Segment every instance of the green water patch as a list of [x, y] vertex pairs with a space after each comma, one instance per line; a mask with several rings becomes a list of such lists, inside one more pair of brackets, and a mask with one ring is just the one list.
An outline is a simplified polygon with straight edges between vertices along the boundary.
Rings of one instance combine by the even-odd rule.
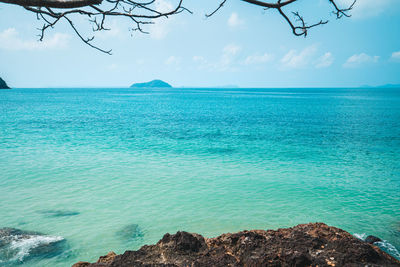
[[139, 241], [143, 241], [144, 233], [141, 228], [138, 224], [128, 224], [116, 232], [116, 235], [120, 238], [127, 241], [135, 241], [135, 242]]

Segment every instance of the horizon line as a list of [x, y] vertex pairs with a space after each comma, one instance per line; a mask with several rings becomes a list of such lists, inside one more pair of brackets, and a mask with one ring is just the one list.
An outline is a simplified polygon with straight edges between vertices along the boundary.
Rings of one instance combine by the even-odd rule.
[[372, 85], [350, 86], [330, 86], [332, 87], [324, 86], [301, 86], [297, 87], [293, 86], [282, 87], [284, 86], [270, 87], [263, 87], [259, 86], [255, 87], [228, 86], [182, 86], [160, 87], [142, 87], [120, 86], [57, 86], [35, 87], [9, 87], [12, 89], [107, 89], [105, 88], [114, 89], [351, 89], [384, 88], [396, 88], [400, 89], [400, 84], [383, 84], [385, 85], [370, 86]]

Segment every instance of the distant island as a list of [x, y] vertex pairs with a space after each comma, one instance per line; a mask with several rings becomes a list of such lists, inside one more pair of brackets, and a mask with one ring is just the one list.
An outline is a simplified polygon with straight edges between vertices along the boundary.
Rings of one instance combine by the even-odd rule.
[[8, 86], [4, 80], [0, 77], [0, 89], [10, 89], [10, 87], [8, 87]]
[[363, 85], [359, 87], [361, 88], [388, 88], [393, 89], [400, 88], [400, 84], [385, 84], [381, 85], [374, 86], [368, 85]]
[[153, 81], [142, 83], [134, 83], [132, 86], [131, 84], [131, 88], [169, 88], [173, 87], [169, 84], [161, 80], [151, 80]]

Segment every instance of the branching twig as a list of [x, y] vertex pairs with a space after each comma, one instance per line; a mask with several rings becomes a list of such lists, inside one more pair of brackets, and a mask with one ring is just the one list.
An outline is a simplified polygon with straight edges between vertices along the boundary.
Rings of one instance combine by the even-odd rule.
[[[74, 24], [70, 16], [77, 14], [83, 16], [87, 17], [93, 31], [94, 32], [111, 30], [105, 26], [106, 22], [109, 17], [123, 17], [129, 19], [134, 26], [129, 30], [144, 33], [148, 33], [142, 29], [142, 25], [153, 24], [154, 19], [163, 17], [167, 18], [171, 15], [178, 14], [185, 11], [193, 13], [182, 6], [182, 0], [171, 10], [166, 12], [162, 12], [156, 8], [157, 0], [0, 0], [0, 2], [13, 4], [22, 6], [27, 10], [36, 14], [38, 20], [42, 20], [46, 23], [40, 29], [39, 39], [41, 42], [47, 29], [52, 28], [60, 21], [67, 21], [70, 26], [80, 39], [86, 44], [104, 53], [111, 54], [111, 50], [104, 50], [93, 44], [94, 36], [85, 38]], [[282, 8], [300, 0], [240, 0], [247, 3], [263, 7], [266, 9], [276, 9], [278, 12], [290, 26], [294, 35], [299, 36], [307, 36], [308, 30], [314, 27], [328, 23], [328, 20], [320, 20], [319, 22], [309, 25], [305, 21], [303, 17], [297, 11], [291, 13], [295, 16], [293, 21]], [[341, 8], [336, 4], [335, 0], [328, 0], [332, 7], [337, 19], [344, 17], [350, 17], [349, 11], [352, 10], [357, 0], [355, 0], [348, 8]], [[219, 6], [212, 12], [205, 17], [211, 17], [226, 4], [227, 0], [220, 0]]]
[[210, 13], [205, 15], [206, 17], [210, 17], [216, 13], [219, 9], [223, 7], [227, 0], [223, 0], [220, 4], [214, 11]]
[[350, 16], [347, 12], [353, 9], [354, 6], [357, 0], [354, 0], [352, 4], [347, 8], [343, 9], [338, 8], [338, 7], [334, 0], [329, 0], [334, 7], [335, 10], [332, 12], [336, 15], [337, 19], [339, 19], [344, 16], [346, 17], [350, 17], [351, 15]]
[[[294, 16], [294, 20], [299, 24], [294, 23], [286, 14], [283, 10], [284, 7], [299, 0], [277, 0], [273, 1], [249, 0], [240, 0], [248, 3], [266, 8], [267, 9], [276, 9], [279, 13], [290, 26], [294, 35], [299, 36], [307, 36], [308, 30], [314, 27], [328, 23], [328, 20], [320, 20], [319, 22], [309, 25], [308, 26], [303, 17], [297, 12], [292, 12]], [[334, 10], [333, 12], [336, 16], [338, 20], [344, 16], [349, 18], [351, 15], [347, 13], [352, 10], [357, 0], [354, 0], [352, 4], [348, 7], [343, 9], [339, 8], [335, 1], [336, 0], [329, 0]], [[205, 17], [209, 17], [213, 15], [225, 4], [226, 0], [224, 0], [220, 3], [219, 7]]]
[[[45, 22], [40, 31], [39, 40], [42, 41], [45, 33], [49, 28], [53, 28], [59, 21], [63, 20], [67, 22], [75, 33], [84, 43], [97, 50], [110, 55], [112, 50], [105, 50], [93, 44], [94, 36], [84, 37], [80, 30], [74, 24], [70, 16], [76, 14], [82, 15], [87, 17], [93, 31], [94, 32], [111, 30], [105, 26], [108, 17], [123, 17], [129, 19], [133, 24], [132, 31], [138, 31], [142, 33], [148, 33], [142, 29], [142, 25], [153, 24], [154, 19], [163, 17], [167, 18], [171, 15], [178, 14], [184, 11], [191, 12], [182, 6], [183, 0], [179, 0], [178, 4], [171, 10], [164, 12], [157, 10], [156, 5], [156, 0], [152, 0], [145, 2], [138, 2], [130, 0], [102, 0], [100, 6], [91, 3], [98, 3], [99, 0], [87, 0], [90, 4], [84, 7], [74, 8], [69, 8], [62, 10], [58, 8], [54, 9], [48, 6], [24, 6], [25, 9], [37, 14], [37, 18]], [[65, 2], [65, 0], [44, 0], [43, 2], [49, 1], [53, 3], [58, 1]], [[81, 3], [86, 0], [71, 0]], [[26, 2], [33, 1], [36, 3], [37, 0], [22, 0]], [[5, 0], [8, 1], [18, 1], [16, 0]]]

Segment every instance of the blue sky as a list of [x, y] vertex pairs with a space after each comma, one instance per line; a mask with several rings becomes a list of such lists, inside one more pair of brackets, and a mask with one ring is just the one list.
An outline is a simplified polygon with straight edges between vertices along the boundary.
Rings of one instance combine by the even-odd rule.
[[[112, 30], [97, 36], [95, 42], [103, 48], [113, 48], [113, 56], [102, 54], [84, 45], [64, 23], [47, 32], [44, 42], [37, 42], [38, 29], [42, 24], [34, 15], [17, 6], [0, 4], [0, 76], [14, 87], [125, 87], [135, 82], [162, 79], [176, 86], [215, 86], [236, 85], [242, 87], [333, 87], [390, 84], [400, 84], [400, 0], [359, 0], [352, 13], [352, 17], [338, 20], [332, 15], [328, 0], [301, 1], [286, 8], [287, 12], [299, 10], [309, 23], [316, 22], [322, 18], [331, 20], [328, 24], [311, 30], [307, 38], [294, 36], [286, 23], [274, 10], [266, 10], [237, 0], [231, 0], [214, 16], [206, 19], [204, 15], [214, 9], [219, 2], [212, 0], [186, 0], [184, 5], [195, 14], [184, 13], [165, 19], [161, 19], [146, 28], [151, 34], [130, 34], [128, 22], [118, 19], [107, 21]], [[76, 18], [76, 24], [84, 30], [89, 26], [83, 18]], [[157, 0], [163, 8], [174, 5], [174, 0]], [[351, 0], [337, 0], [339, 4], [346, 5]]]

